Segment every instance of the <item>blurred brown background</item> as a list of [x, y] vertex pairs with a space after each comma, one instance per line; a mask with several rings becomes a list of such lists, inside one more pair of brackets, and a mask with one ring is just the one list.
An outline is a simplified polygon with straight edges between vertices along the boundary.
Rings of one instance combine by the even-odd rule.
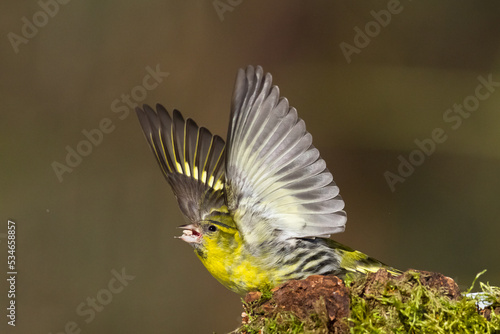
[[[480, 270], [489, 269], [481, 280], [500, 285], [500, 177], [500, 86], [479, 89], [488, 98], [473, 100], [480, 77], [500, 83], [500, 4], [496, 1], [387, 2], [293, 1], [80, 1], [46, 0], [1, 3], [0, 8], [2, 40], [0, 51], [1, 150], [2, 162], [1, 185], [0, 266], [6, 274], [6, 244], [7, 218], [17, 222], [17, 327], [6, 326], [7, 285], [0, 282], [1, 332], [24, 333], [195, 333], [227, 332], [238, 325], [241, 310], [240, 297], [228, 291], [207, 273], [188, 245], [173, 238], [183, 221], [173, 196], [147, 146], [135, 115], [124, 100], [129, 94], [131, 103], [163, 103], [169, 110], [175, 108], [225, 138], [232, 88], [237, 69], [249, 64], [262, 65], [306, 122], [344, 197], [349, 218], [346, 232], [334, 238], [396, 267], [438, 271], [453, 278], [465, 289]], [[417, 147], [414, 141], [429, 138], [435, 128], [442, 128], [447, 138], [392, 192], [383, 173], [398, 173], [399, 155], [407, 159]], [[474, 111], [459, 123], [444, 120], [446, 110], [465, 100]], [[88, 154], [66, 165], [67, 147]], [[359, 48], [346, 58], [340, 46], [343, 42]], [[131, 277], [123, 283], [114, 280], [112, 271], [123, 272]], [[86, 147], [84, 130], [94, 134], [95, 145]], [[58, 178], [53, 163], [69, 166]], [[95, 134], [102, 121], [109, 133]], [[368, 28], [369, 41], [356, 35]], [[156, 82], [148, 73], [159, 68]]]

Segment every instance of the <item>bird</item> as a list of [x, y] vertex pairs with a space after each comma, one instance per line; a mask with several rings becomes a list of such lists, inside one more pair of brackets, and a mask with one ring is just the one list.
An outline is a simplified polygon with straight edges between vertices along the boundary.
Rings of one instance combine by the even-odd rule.
[[272, 75], [263, 71], [261, 66], [251, 66], [238, 70], [231, 105], [229, 124], [226, 142], [188, 117], [187, 121], [177, 109], [170, 114], [163, 105], [157, 104], [155, 109], [146, 104], [135, 109], [145, 137], [165, 178], [170, 185], [187, 224], [178, 226], [184, 230], [179, 238], [192, 246], [196, 255], [211, 274], [228, 289], [242, 295], [250, 292], [274, 287], [291, 280], [304, 279], [311, 275], [336, 275], [343, 278], [349, 273], [356, 275], [369, 273], [384, 268], [396, 275], [399, 271], [373, 258], [330, 239], [331, 235], [344, 231], [347, 218], [339, 189], [318, 150], [312, 143], [312, 136], [306, 129], [305, 123], [272, 81]]

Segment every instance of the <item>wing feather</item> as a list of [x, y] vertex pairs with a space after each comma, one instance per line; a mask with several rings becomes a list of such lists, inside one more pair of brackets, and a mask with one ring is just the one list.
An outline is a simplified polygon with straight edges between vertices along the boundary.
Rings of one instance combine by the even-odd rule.
[[185, 120], [179, 111], [174, 110], [172, 118], [163, 106], [158, 104], [155, 111], [148, 105], [136, 109], [137, 114], [146, 138], [165, 177], [171, 186], [177, 199], [182, 212], [191, 222], [197, 222], [204, 219], [213, 209], [217, 209], [224, 205], [224, 178], [225, 170], [224, 166], [225, 142], [218, 136], [214, 136], [204, 127], [200, 127], [191, 119]]
[[271, 235], [282, 239], [295, 238], [328, 237], [334, 233], [342, 232], [345, 228], [346, 216], [343, 210], [344, 202], [339, 194], [339, 190], [318, 151], [312, 144], [312, 137], [306, 129], [305, 122], [299, 118], [296, 109], [289, 106], [287, 99], [280, 97], [279, 88], [272, 85], [272, 78], [269, 73], [265, 74], [260, 67], [254, 68], [250, 66], [245, 70], [240, 70], [237, 77], [233, 97], [230, 122], [227, 139], [226, 170], [226, 197], [229, 210], [234, 214], [235, 221], [245, 240], [250, 243], [264, 240]]

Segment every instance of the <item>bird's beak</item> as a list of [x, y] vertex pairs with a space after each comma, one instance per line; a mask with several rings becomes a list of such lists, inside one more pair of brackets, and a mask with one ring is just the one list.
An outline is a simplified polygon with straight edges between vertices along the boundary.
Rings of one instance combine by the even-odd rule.
[[186, 224], [188, 225], [183, 225], [178, 227], [183, 229], [183, 235], [179, 237], [182, 240], [188, 243], [200, 243], [202, 238], [202, 236], [201, 232], [199, 228], [193, 224]]

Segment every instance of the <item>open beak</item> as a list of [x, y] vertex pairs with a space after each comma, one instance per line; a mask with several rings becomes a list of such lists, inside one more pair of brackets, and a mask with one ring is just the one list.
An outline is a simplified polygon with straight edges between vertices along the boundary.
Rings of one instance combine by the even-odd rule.
[[186, 224], [188, 225], [183, 225], [178, 227], [183, 229], [183, 233], [181, 237], [177, 237], [184, 241], [191, 244], [192, 243], [200, 243], [202, 238], [202, 235], [199, 228], [193, 224]]

